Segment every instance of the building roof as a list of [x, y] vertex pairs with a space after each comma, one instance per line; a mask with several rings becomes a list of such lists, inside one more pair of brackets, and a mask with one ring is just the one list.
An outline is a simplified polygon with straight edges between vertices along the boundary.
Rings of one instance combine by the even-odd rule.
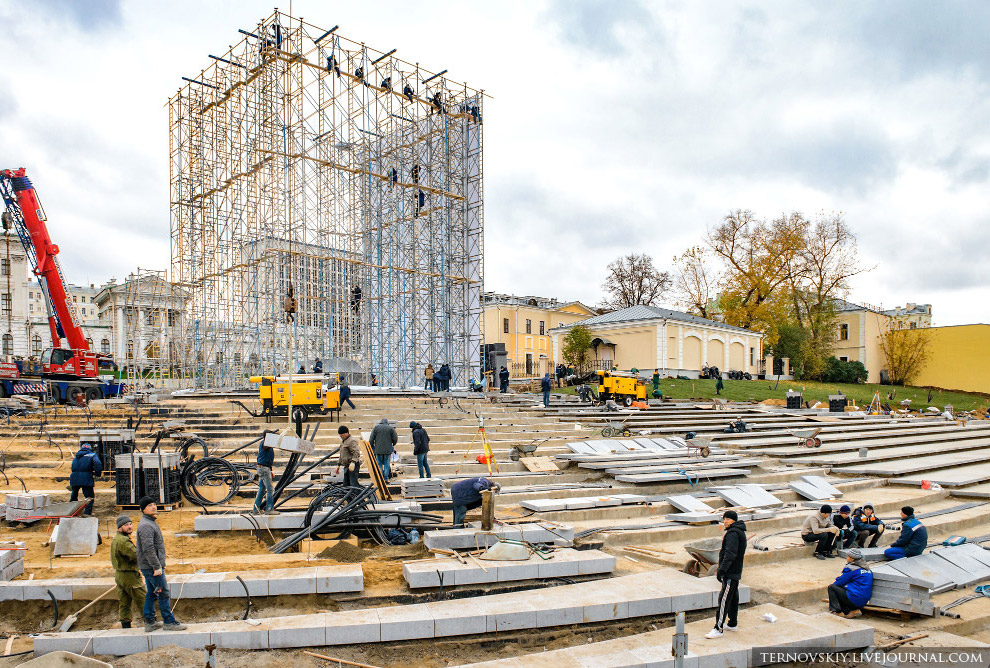
[[650, 320], [663, 319], [708, 326], [762, 336], [760, 333], [682, 312], [656, 307], [644, 305], [636, 305], [627, 308], [600, 315], [569, 325], [564, 326], [564, 329], [577, 325], [590, 326]]
[[571, 306], [577, 306], [593, 314], [595, 310], [579, 301], [570, 301], [562, 302], [554, 298], [549, 298], [531, 295], [523, 296], [511, 295], [492, 292], [485, 292], [482, 296], [482, 302], [484, 306], [492, 305], [505, 306], [521, 306], [546, 310], [559, 311]]

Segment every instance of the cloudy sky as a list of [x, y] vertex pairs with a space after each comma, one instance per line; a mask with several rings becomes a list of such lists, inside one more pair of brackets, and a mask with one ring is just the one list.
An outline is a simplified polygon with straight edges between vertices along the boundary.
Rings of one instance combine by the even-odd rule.
[[[912, 302], [933, 304], [936, 325], [989, 322], [990, 186], [990, 4], [984, 2], [812, 3], [768, 2], [661, 2], [560, 0], [475, 3], [414, 1], [337, 2], [293, 0], [292, 13], [382, 50], [398, 48], [398, 55], [490, 93], [485, 122], [486, 289], [598, 303], [606, 263], [627, 251], [650, 253], [662, 267], [731, 209], [746, 208], [765, 218], [789, 211], [842, 210], [858, 237], [864, 264], [876, 268], [855, 281], [852, 299], [888, 307]], [[249, 1], [148, 3], [105, 0], [0, 0], [1, 44], [7, 66], [0, 73], [0, 167], [27, 166], [44, 203], [67, 276], [72, 283], [97, 283], [141, 268], [167, 268], [169, 260], [167, 101], [185, 76], [194, 76], [239, 35], [273, 10], [270, 3]]]

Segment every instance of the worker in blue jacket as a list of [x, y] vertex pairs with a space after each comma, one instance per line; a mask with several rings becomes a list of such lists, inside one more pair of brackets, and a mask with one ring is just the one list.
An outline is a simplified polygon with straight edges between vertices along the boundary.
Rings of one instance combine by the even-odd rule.
[[102, 474], [103, 466], [97, 454], [92, 452], [90, 444], [82, 443], [72, 462], [69, 482], [71, 489], [70, 501], [77, 501], [80, 489], [89, 501], [83, 511], [83, 517], [92, 515], [95, 497], [94, 490], [96, 476]]
[[451, 488], [451, 495], [453, 507], [453, 527], [462, 527], [467, 511], [482, 506], [482, 491], [492, 489], [497, 493], [500, 489], [500, 485], [489, 478], [478, 477], [463, 480], [453, 484]]
[[846, 557], [847, 563], [839, 577], [828, 587], [829, 609], [833, 614], [847, 618], [859, 617], [862, 613], [862, 609], [868, 602], [872, 596], [873, 574], [858, 548], [853, 548], [846, 551]]
[[[876, 547], [877, 544], [885, 529], [885, 523], [876, 515], [872, 504], [865, 504], [861, 509], [859, 508], [854, 511], [853, 518], [853, 530], [857, 535], [856, 541], [859, 547]], [[869, 546], [865, 543], [869, 539]]]
[[921, 555], [927, 546], [928, 538], [927, 530], [914, 515], [914, 509], [908, 505], [901, 509], [902, 528], [900, 536], [891, 546], [884, 551], [884, 555], [890, 560]]

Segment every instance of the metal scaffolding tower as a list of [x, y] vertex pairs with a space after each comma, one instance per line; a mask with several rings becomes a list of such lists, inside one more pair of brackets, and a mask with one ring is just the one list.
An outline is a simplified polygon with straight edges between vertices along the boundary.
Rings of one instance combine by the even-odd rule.
[[[374, 49], [275, 10], [231, 48], [183, 86], [170, 101], [171, 217], [171, 279], [190, 296], [177, 362], [198, 386], [242, 386], [250, 373], [282, 373], [322, 358], [325, 370], [345, 370], [351, 383], [361, 383], [374, 372], [382, 385], [413, 386], [421, 384], [425, 365], [449, 363], [458, 384], [479, 373], [483, 267], [482, 92], [448, 80], [442, 72], [435, 74]], [[291, 286], [297, 304], [293, 319], [282, 309]]]

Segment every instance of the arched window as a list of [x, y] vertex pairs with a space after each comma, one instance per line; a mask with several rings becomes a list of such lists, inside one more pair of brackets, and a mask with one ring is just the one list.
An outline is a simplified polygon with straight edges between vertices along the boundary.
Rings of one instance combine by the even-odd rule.
[[105, 354], [110, 354], [110, 343], [109, 339], [105, 338], [101, 340], [101, 352]]
[[2, 340], [2, 354], [7, 355], [13, 355], [13, 338], [12, 334], [8, 333], [3, 335]]
[[90, 350], [94, 350], [94, 342], [92, 338], [88, 337], [85, 339]]
[[32, 354], [36, 356], [40, 356], [42, 352], [43, 348], [43, 342], [41, 336], [38, 334], [34, 334], [32, 338]]

